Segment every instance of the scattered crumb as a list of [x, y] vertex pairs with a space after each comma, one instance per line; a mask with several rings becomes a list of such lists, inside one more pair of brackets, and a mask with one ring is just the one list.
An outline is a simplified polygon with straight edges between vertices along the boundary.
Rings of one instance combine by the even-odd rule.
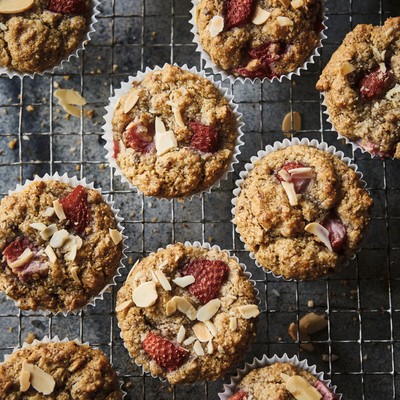
[[80, 165], [76, 165], [75, 169], [76, 171], [80, 171], [81, 167]]
[[280, 297], [280, 293], [275, 289], [271, 289], [273, 290], [271, 291], [273, 295], [277, 296], [275, 297]]
[[128, 259], [128, 263], [131, 264], [133, 264], [133, 258], [131, 255]]
[[208, 242], [210, 243], [214, 241], [215, 240], [212, 236], [208, 236]]
[[102, 164], [99, 164], [99, 169], [101, 170], [105, 170], [106, 166], [104, 163], [100, 163]]
[[12, 139], [14, 140], [11, 140], [8, 144], [9, 149], [14, 150], [17, 145], [17, 139]]
[[119, 65], [115, 64], [113, 64], [112, 69], [113, 73], [114, 72], [118, 71], [119, 67]]
[[36, 339], [36, 335], [34, 333], [30, 332], [29, 332], [25, 340], [25, 343], [26, 341], [29, 345], [30, 344]]
[[71, 77], [69, 75], [65, 75], [63, 78], [64, 80], [69, 81]]
[[135, 212], [132, 212], [130, 215], [131, 218], [135, 218], [136, 214]]
[[148, 208], [152, 208], [153, 206], [154, 205], [150, 202], [148, 202], [147, 205]]
[[59, 88], [59, 83], [58, 82], [54, 82], [53, 84], [54, 88], [57, 88], [55, 89]]
[[153, 40], [155, 40], [156, 39], [158, 34], [156, 33], [158, 32], [153, 31], [151, 34], [152, 41]]
[[158, 218], [157, 217], [153, 217], [155, 218], [152, 218], [151, 222], [156, 223], [154, 222], [158, 222]]
[[8, 110], [5, 108], [3, 108], [3, 112], [4, 114], [8, 114]]
[[26, 111], [31, 112], [33, 112], [35, 110], [34, 106], [30, 105], [29, 104], [26, 108]]
[[13, 332], [13, 327], [11, 326], [8, 327], [8, 332], [11, 333]]
[[308, 300], [307, 305], [309, 308], [315, 307], [314, 306], [314, 301], [313, 300]]

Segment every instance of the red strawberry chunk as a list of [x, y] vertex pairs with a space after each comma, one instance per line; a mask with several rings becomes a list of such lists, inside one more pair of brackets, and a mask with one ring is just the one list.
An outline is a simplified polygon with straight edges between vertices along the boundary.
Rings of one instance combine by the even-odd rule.
[[17, 275], [22, 282], [28, 282], [34, 276], [32, 275], [37, 275], [41, 277], [46, 276], [47, 276], [49, 267], [47, 262], [43, 262], [40, 260], [34, 260], [30, 262], [30, 263], [18, 268], [17, 271]]
[[61, 200], [62, 206], [67, 219], [73, 224], [75, 231], [79, 234], [83, 233], [90, 222], [90, 208], [87, 201], [87, 191], [82, 185], [78, 185], [70, 194]]
[[384, 151], [380, 150], [380, 148], [379, 144], [373, 143], [375, 142], [367, 141], [365, 142], [360, 140], [357, 144], [358, 144], [368, 152], [372, 154], [375, 154], [383, 159], [384, 158], [390, 158], [394, 156], [394, 150], [390, 151]]
[[147, 153], [151, 151], [154, 146], [152, 137], [148, 135], [147, 130], [144, 126], [133, 124], [126, 132], [125, 140], [127, 145], [125, 146], [133, 149], [138, 152], [143, 153]]
[[392, 72], [388, 70], [384, 72], [378, 67], [366, 75], [361, 79], [359, 83], [359, 87], [360, 93], [363, 99], [371, 101], [377, 99], [382, 98], [387, 92], [395, 83], [395, 78]]
[[336, 217], [330, 217], [324, 221], [322, 225], [328, 230], [329, 234], [329, 238], [333, 251], [338, 252], [342, 251], [346, 240], [347, 232], [345, 227], [340, 220]]
[[11, 243], [4, 249], [3, 254], [5, 261], [9, 264], [13, 262], [18, 259], [18, 258], [28, 247], [32, 250], [34, 249], [34, 245], [33, 244], [28, 238], [24, 237], [19, 237]]
[[246, 400], [247, 398], [247, 393], [245, 392], [246, 391], [240, 390], [228, 398], [228, 400]]
[[143, 347], [146, 353], [161, 367], [166, 369], [170, 372], [176, 370], [180, 366], [181, 366], [185, 359], [188, 354], [187, 350], [179, 346], [175, 345], [170, 341], [157, 334], [150, 332], [146, 337], [143, 342]]
[[280, 59], [285, 47], [284, 43], [276, 42], [268, 42], [258, 47], [248, 51], [249, 56], [253, 59], [259, 59], [266, 67], [273, 62]]
[[207, 153], [213, 153], [217, 151], [219, 146], [219, 138], [218, 131], [213, 127], [202, 124], [201, 123], [192, 121], [193, 122], [189, 122], [189, 127], [193, 134], [191, 140], [191, 146], [202, 152]]
[[250, 70], [245, 67], [240, 67], [233, 69], [233, 71], [232, 71], [234, 75], [239, 76], [248, 77], [252, 79], [259, 78], [261, 79], [267, 77], [271, 79], [274, 75], [272, 75], [270, 71], [262, 67], [260, 69], [254, 70]]
[[225, 0], [225, 7], [224, 24], [226, 29], [229, 30], [233, 28], [250, 22], [252, 14], [254, 9], [253, 0]]
[[[291, 181], [294, 185], [294, 188], [296, 193], [300, 194], [305, 192], [308, 186], [311, 181], [311, 179], [305, 178], [297, 178], [293, 176], [292, 175]], [[304, 166], [303, 164], [299, 163], [289, 162], [283, 166], [283, 169], [288, 172], [289, 171], [293, 169], [303, 168]], [[281, 181], [283, 181], [283, 178], [278, 174], [277, 173], [277, 178]]]
[[114, 149], [113, 157], [116, 158], [117, 158], [117, 157], [120, 152], [120, 148], [119, 143], [118, 141], [114, 139], [113, 142], [113, 151]]
[[48, 9], [53, 12], [65, 14], [68, 14], [81, 15], [85, 14], [86, 8], [84, 0], [50, 0], [49, 7]]
[[323, 397], [322, 396], [322, 400], [339, 400], [339, 397], [330, 390], [322, 381], [318, 380], [312, 385], [319, 391], [319, 392]]
[[223, 284], [227, 279], [229, 275], [229, 268], [227, 264], [220, 260], [193, 259], [183, 267], [182, 273], [184, 276], [189, 275], [194, 276], [195, 282], [187, 287], [191, 294], [198, 298], [202, 304], [206, 304], [211, 300], [218, 297], [219, 292]]

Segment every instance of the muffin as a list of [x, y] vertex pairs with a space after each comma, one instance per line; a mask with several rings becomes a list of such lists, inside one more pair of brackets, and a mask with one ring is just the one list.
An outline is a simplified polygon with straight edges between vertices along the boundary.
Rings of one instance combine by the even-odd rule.
[[54, 180], [40, 180], [27, 184], [21, 190], [3, 198], [0, 204], [0, 248], [2, 259], [0, 265], [0, 289], [17, 303], [20, 308], [26, 310], [72, 311], [83, 307], [107, 285], [112, 281], [117, 272], [122, 256], [122, 236], [119, 230], [114, 213], [98, 191], [80, 185], [73, 187], [69, 184]]
[[252, 78], [272, 78], [287, 75], [303, 65], [319, 44], [321, 37], [320, 33], [323, 29], [322, 18], [322, 1], [315, 0], [200, 0], [194, 20], [197, 25], [200, 45], [209, 56], [214, 64], [231, 75]]
[[228, 169], [233, 160], [235, 146], [238, 141], [238, 127], [235, 114], [228, 101], [211, 81], [199, 75], [176, 66], [166, 65], [163, 69], [146, 73], [142, 79], [133, 82], [129, 91], [120, 98], [113, 112], [112, 125], [112, 132], [114, 143], [114, 158], [117, 166], [128, 180], [147, 196], [155, 196], [161, 198], [179, 198], [189, 196], [211, 187]]
[[369, 221], [370, 209], [373, 202], [354, 170], [337, 157], [326, 151], [307, 145], [294, 145], [268, 153], [256, 161], [242, 182], [238, 181], [240, 186], [234, 213], [237, 230], [249, 251], [253, 252], [256, 260], [264, 269], [287, 279], [315, 279], [334, 271], [356, 251]]
[[325, 94], [325, 100], [330, 119], [335, 129], [351, 142], [372, 154], [381, 157], [389, 157], [400, 158], [400, 17], [387, 19], [383, 26], [363, 25], [357, 25], [352, 32], [348, 33], [340, 47], [336, 50], [328, 64], [324, 69], [316, 87]]
[[103, 352], [91, 348], [87, 345], [80, 345], [73, 341], [55, 342], [39, 343], [31, 346], [27, 346], [12, 353], [0, 366], [0, 398], [9, 400], [26, 399], [87, 399], [108, 400], [118, 400], [123, 398], [123, 393], [120, 388], [120, 384], [116, 373], [112, 368]]
[[121, 334], [126, 347], [136, 363], [155, 376], [167, 379], [170, 384], [187, 383], [216, 380], [222, 376], [238, 359], [242, 358], [256, 334], [256, 318], [259, 313], [255, 291], [252, 283], [234, 257], [216, 247], [208, 248], [177, 243], [150, 255], [139, 262], [131, 271], [124, 285], [118, 293], [116, 311]]
[[81, 45], [88, 30], [93, 12], [92, 0], [26, 0], [21, 2], [3, 1], [0, 6], [0, 66], [23, 73], [43, 72], [56, 66], [76, 50]]
[[240, 380], [235, 388], [235, 393], [229, 396], [219, 397], [229, 400], [261, 400], [265, 399], [284, 400], [306, 399], [315, 400], [338, 400], [339, 398], [324, 382], [318, 379], [311, 373], [291, 363], [283, 362], [277, 362], [270, 365], [253, 369]]

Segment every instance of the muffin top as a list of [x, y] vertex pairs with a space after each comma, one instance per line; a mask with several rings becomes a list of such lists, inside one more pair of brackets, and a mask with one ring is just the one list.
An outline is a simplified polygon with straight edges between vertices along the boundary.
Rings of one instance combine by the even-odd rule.
[[85, 188], [80, 185], [74, 188], [68, 184], [53, 180], [31, 182], [23, 190], [3, 198], [0, 204], [0, 250], [2, 254], [2, 260], [0, 264], [0, 289], [17, 302], [21, 309], [45, 309], [53, 312], [71, 310], [82, 307], [94, 296], [98, 294], [111, 280], [115, 274], [122, 256], [122, 237], [117, 228], [117, 224], [113, 212], [98, 191]]
[[332, 272], [357, 249], [369, 221], [369, 212], [373, 202], [354, 171], [345, 163], [329, 153], [315, 148], [303, 145], [295, 145], [268, 154], [255, 163], [254, 167], [241, 185], [241, 190], [237, 199], [235, 214], [237, 229], [249, 251], [254, 252], [256, 259], [262, 267], [288, 279], [314, 279]]
[[400, 158], [400, 17], [387, 19], [383, 26], [363, 25], [357, 25], [352, 32], [348, 33], [343, 42], [333, 55], [323, 72], [317, 84], [317, 89], [324, 92], [329, 115], [336, 130], [341, 134], [371, 153], [383, 157], [391, 157]]
[[216, 65], [234, 75], [252, 78], [272, 78], [287, 74], [301, 67], [319, 43], [319, 32], [323, 29], [321, 0], [200, 0], [197, 12], [197, 23], [201, 44]]
[[110, 365], [103, 352], [85, 345], [80, 345], [72, 341], [67, 342], [41, 343], [26, 347], [15, 352], [4, 362], [0, 364], [0, 398], [9, 400], [26, 399], [84, 399], [95, 398], [99, 400], [119, 400], [123, 397], [117, 375]]
[[223, 251], [189, 246], [177, 243], [155, 253], [141, 260], [131, 271], [124, 285], [119, 291], [117, 301], [117, 316], [123, 339], [130, 354], [145, 371], [150, 371], [152, 375], [165, 378], [172, 384], [214, 380], [222, 376], [238, 359], [242, 357], [255, 336], [256, 318], [259, 313], [254, 287], [236, 260]]
[[16, 7], [13, 0], [1, 1], [0, 12], [0, 66], [13, 69], [17, 71], [26, 73], [41, 72], [56, 66], [80, 45], [87, 30], [92, 13], [92, 0], [25, 0], [25, 6]]
[[199, 192], [211, 186], [225, 172], [231, 161], [238, 133], [235, 116], [228, 102], [211, 81], [175, 66], [166, 65], [162, 70], [148, 73], [141, 82], [132, 82], [132, 89], [117, 103], [112, 122], [114, 145], [114, 158], [125, 176], [146, 195], [168, 198], [183, 197]]
[[273, 363], [275, 364], [251, 370], [239, 383], [236, 388], [237, 392], [228, 398], [228, 400], [293, 400], [299, 398], [321, 400], [337, 400], [339, 397], [334, 394], [325, 384], [309, 372], [289, 363]]

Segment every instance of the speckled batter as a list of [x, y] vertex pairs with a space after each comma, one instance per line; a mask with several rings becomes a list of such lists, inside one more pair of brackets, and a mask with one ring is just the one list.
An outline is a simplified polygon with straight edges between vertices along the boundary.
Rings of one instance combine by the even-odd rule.
[[21, 72], [41, 72], [57, 65], [77, 48], [81, 43], [89, 25], [92, 12], [92, 0], [86, 0], [86, 15], [78, 15], [55, 13], [48, 10], [49, 0], [35, 0], [33, 7], [24, 13], [12, 15], [0, 14], [0, 65]]
[[[336, 130], [341, 134], [373, 154], [385, 157], [391, 157], [400, 158], [400, 17], [387, 19], [383, 26], [359, 25], [351, 32], [346, 37], [325, 68], [317, 84], [317, 89], [324, 92], [329, 115]], [[363, 99], [360, 93], [358, 81], [376, 67], [391, 71], [393, 81], [390, 87], [398, 89], [394, 94], [387, 94], [371, 100]], [[346, 74], [341, 70], [348, 62], [354, 67], [353, 71]]]
[[[228, 102], [209, 80], [174, 66], [167, 65], [163, 70], [149, 73], [141, 82], [134, 82], [130, 94], [137, 94], [139, 99], [135, 106], [127, 113], [123, 112], [127, 96], [122, 97], [116, 108], [113, 119], [113, 136], [119, 147], [116, 160], [124, 175], [146, 195], [167, 198], [184, 197], [208, 188], [225, 172], [231, 161], [238, 133], [235, 116]], [[178, 147], [158, 157], [152, 142], [150, 151], [142, 153], [129, 146], [126, 138], [129, 124], [135, 121], [136, 126], [146, 126], [153, 136], [156, 115], [161, 118], [167, 130], [172, 130], [177, 137]], [[188, 125], [192, 120], [217, 129], [219, 138], [218, 150], [214, 152], [202, 152], [189, 145], [193, 134]], [[179, 125], [174, 117], [173, 107], [179, 110], [185, 126]], [[150, 141], [155, 141], [151, 136]]]
[[[109, 228], [116, 229], [117, 224], [113, 213], [98, 191], [86, 188], [90, 212], [90, 222], [81, 236], [83, 242], [82, 247], [78, 250], [74, 261], [69, 260], [67, 254], [60, 249], [54, 249], [57, 256], [57, 261], [52, 263], [44, 253], [41, 260], [47, 267], [47, 271], [44, 275], [34, 274], [26, 281], [21, 281], [18, 276], [6, 263], [3, 256], [0, 265], [0, 289], [17, 302], [21, 309], [43, 309], [55, 312], [62, 310], [73, 310], [84, 306], [88, 300], [99, 293], [115, 274], [122, 256], [122, 243], [115, 245], [109, 234]], [[56, 224], [59, 230], [64, 229], [73, 234], [77, 235], [67, 220], [60, 221], [56, 215], [49, 217], [42, 216], [46, 209], [53, 206], [53, 200], [64, 198], [74, 189], [65, 183], [54, 181], [35, 181], [19, 192], [3, 198], [0, 204], [0, 251], [3, 252], [6, 247], [18, 237], [28, 238], [34, 244], [38, 251], [44, 250], [51, 239], [45, 240], [40, 236], [40, 232], [29, 225], [40, 222], [46, 225]], [[72, 274], [73, 267], [77, 267], [77, 281]]]
[[[160, 268], [171, 282], [172, 291], [166, 291], [157, 282], [157, 292], [159, 297], [153, 306], [146, 308], [139, 308], [132, 304], [117, 314], [125, 345], [138, 364], [143, 365], [144, 369], [157, 376], [166, 378], [171, 384], [185, 383], [214, 380], [219, 378], [242, 357], [255, 337], [256, 322], [254, 318], [244, 319], [236, 307], [247, 304], [257, 304], [257, 298], [252, 284], [244, 274], [238, 263], [225, 252], [193, 247], [185, 247], [182, 243], [178, 243], [141, 260], [130, 273], [125, 284], [118, 293], [117, 306], [131, 299], [133, 290], [141, 283], [152, 280], [152, 273], [162, 264], [166, 261], [165, 265]], [[166, 303], [174, 296], [181, 296], [187, 298], [197, 310], [201, 305], [196, 297], [192, 296], [186, 288], [181, 288], [173, 283], [172, 279], [180, 275], [181, 268], [190, 260], [196, 258], [201, 258], [211, 260], [221, 260], [228, 264], [230, 272], [227, 280], [221, 288], [219, 298], [222, 306], [212, 320], [217, 330], [217, 336], [212, 339], [213, 354], [207, 354], [207, 343], [202, 344], [205, 352], [205, 356], [197, 356], [193, 349], [193, 344], [187, 345], [181, 345], [189, 351], [187, 359], [179, 368], [172, 372], [168, 372], [160, 367], [147, 355], [142, 346], [142, 342], [149, 332], [155, 332], [176, 343], [176, 336], [182, 324], [186, 329], [186, 339], [194, 335], [191, 328], [197, 321], [190, 321], [184, 313], [177, 312], [168, 318], [165, 311]], [[235, 316], [237, 320], [237, 330], [230, 329], [230, 318]]]
[[[56, 400], [77, 399], [117, 400], [122, 399], [122, 394], [116, 373], [110, 365], [104, 354], [100, 350], [92, 349], [86, 345], [79, 345], [74, 342], [47, 343], [40, 343], [14, 352], [8, 360], [0, 365], [0, 398], [11, 400], [23, 399], [28, 400], [34, 400], [51, 399]], [[24, 361], [37, 366], [52, 376], [56, 383], [54, 391], [48, 395], [42, 395], [31, 386], [27, 392], [21, 392], [19, 379], [22, 367]]]
[[[242, 184], [240, 193], [237, 200], [235, 221], [237, 229], [250, 251], [254, 252], [256, 259], [264, 268], [288, 279], [314, 279], [335, 271], [342, 262], [356, 251], [369, 221], [369, 212], [373, 202], [357, 177], [356, 173], [342, 161], [328, 153], [312, 147], [297, 145], [270, 153], [257, 162]], [[313, 169], [314, 177], [303, 194], [297, 194], [298, 206], [290, 206], [288, 197], [276, 175], [288, 162], [298, 162]], [[330, 250], [313, 235], [305, 231], [305, 226], [311, 222], [321, 223], [333, 213], [338, 217], [348, 231], [343, 250], [339, 253]]]

